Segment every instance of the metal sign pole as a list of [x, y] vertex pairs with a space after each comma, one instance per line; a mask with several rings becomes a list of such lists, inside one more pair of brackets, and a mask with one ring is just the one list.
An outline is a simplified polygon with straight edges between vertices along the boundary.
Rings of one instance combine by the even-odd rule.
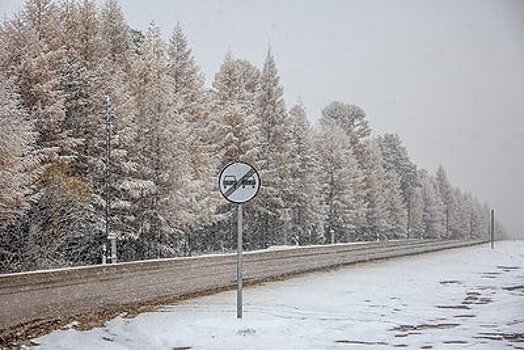
[[251, 200], [257, 195], [261, 185], [259, 174], [252, 166], [244, 162], [233, 162], [224, 167], [220, 173], [218, 179], [219, 190], [226, 200], [237, 205], [237, 319], [241, 319], [243, 314], [243, 297], [242, 292], [243, 276], [243, 264], [242, 260], [243, 242], [243, 204]]
[[242, 303], [243, 305], [242, 296], [242, 258], [243, 236], [243, 205], [238, 203], [237, 210], [238, 208], [237, 219], [237, 318], [240, 319], [242, 318]]

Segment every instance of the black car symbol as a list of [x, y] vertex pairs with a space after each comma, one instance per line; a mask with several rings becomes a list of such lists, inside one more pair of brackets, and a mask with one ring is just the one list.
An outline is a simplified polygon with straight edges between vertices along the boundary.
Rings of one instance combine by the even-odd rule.
[[252, 175], [250, 177], [243, 179], [241, 183], [243, 189], [244, 188], [247, 186], [252, 186], [250, 187], [255, 188], [256, 184], [256, 182]]
[[226, 175], [223, 180], [223, 185], [224, 187], [233, 186], [235, 185], [237, 181], [235, 176], [230, 176]]

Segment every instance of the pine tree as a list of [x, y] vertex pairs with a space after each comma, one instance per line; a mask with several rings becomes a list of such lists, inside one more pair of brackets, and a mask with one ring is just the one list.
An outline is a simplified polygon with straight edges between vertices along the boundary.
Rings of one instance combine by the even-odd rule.
[[60, 77], [56, 69], [58, 52], [54, 51], [45, 39], [51, 35], [46, 31], [52, 31], [53, 27], [43, 24], [55, 22], [53, 10], [44, 5], [50, 1], [31, 0], [27, 2], [25, 10], [19, 17], [9, 23], [3, 36], [4, 47], [10, 54], [3, 55], [2, 68], [8, 74], [8, 78], [13, 78], [18, 89], [22, 104], [34, 121], [36, 132], [36, 142], [42, 155], [46, 157], [46, 163], [57, 161], [68, 143], [67, 137], [63, 132], [61, 125], [64, 119], [63, 98], [59, 90]]
[[364, 178], [361, 172], [356, 159], [351, 151], [349, 138], [336, 120], [325, 120], [322, 124], [322, 129], [317, 144], [320, 151], [320, 171], [322, 202], [325, 219], [324, 231], [325, 241], [345, 242], [364, 239], [364, 237], [358, 235], [360, 228], [366, 221], [364, 182]]
[[293, 241], [298, 244], [305, 244], [318, 243], [321, 232], [322, 218], [318, 211], [320, 204], [320, 190], [318, 164], [318, 156], [315, 147], [312, 132], [309, 125], [304, 107], [300, 103], [291, 108], [289, 113], [291, 120], [291, 165], [292, 167], [289, 179], [290, 189], [289, 205], [291, 209], [291, 223], [290, 228], [293, 233]]
[[438, 191], [438, 186], [435, 180], [428, 174], [423, 174], [422, 179], [421, 192], [424, 204], [423, 216], [424, 228], [423, 238], [428, 238], [435, 239], [445, 237], [445, 208]]
[[408, 238], [416, 238], [423, 239], [425, 230], [424, 219], [424, 200], [422, 191], [422, 187], [417, 187], [412, 194], [411, 199], [409, 204], [410, 206], [411, 220], [409, 236]]
[[[13, 83], [0, 72], [0, 186], [2, 190], [0, 194], [0, 230], [4, 231], [11, 225], [22, 219], [27, 212], [34, 198], [30, 198], [33, 192], [31, 186], [35, 179], [34, 171], [38, 164], [38, 159], [33, 153], [34, 132], [33, 128], [20, 104], [19, 96], [15, 93]], [[3, 250], [9, 248], [4, 246]], [[0, 261], [5, 261], [4, 257]]]
[[158, 27], [152, 23], [147, 30], [144, 43], [141, 47], [141, 54], [138, 59], [136, 71], [133, 83], [133, 97], [136, 102], [136, 123], [139, 129], [135, 147], [136, 152], [133, 160], [138, 166], [136, 170], [137, 180], [133, 186], [138, 188], [135, 194], [133, 211], [136, 218], [135, 222], [137, 226], [134, 231], [143, 248], [136, 247], [144, 252], [138, 252], [141, 256], [149, 258], [163, 256], [165, 252], [163, 248], [165, 244], [175, 232], [167, 214], [171, 206], [166, 197], [172, 188], [172, 174], [168, 167], [176, 159], [174, 154], [170, 154], [171, 146], [168, 141], [173, 141], [168, 133], [173, 126], [173, 122], [167, 120], [170, 110], [166, 64], [165, 47]]
[[[349, 137], [353, 152], [359, 161], [360, 163], [364, 157], [361, 153], [365, 153], [365, 141], [371, 136], [371, 129], [367, 120], [365, 112], [359, 107], [355, 105], [334, 101], [322, 109], [322, 119], [331, 119], [337, 121]], [[361, 168], [364, 164], [360, 164]]]
[[367, 210], [366, 214], [367, 222], [362, 234], [365, 240], [378, 240], [386, 238], [386, 233], [388, 230], [388, 205], [386, 196], [385, 179], [385, 173], [382, 164], [382, 157], [379, 149], [376, 143], [372, 141], [368, 141], [365, 145], [362, 161], [364, 165], [366, 196]]
[[455, 239], [466, 239], [470, 237], [471, 231], [471, 198], [467, 193], [463, 193], [460, 189], [456, 188], [455, 187], [454, 192], [457, 213], [456, 214]]
[[416, 165], [411, 161], [406, 148], [403, 145], [399, 136], [395, 134], [385, 134], [376, 138], [381, 151], [383, 162], [383, 166], [386, 172], [396, 172], [400, 177], [400, 186], [402, 193], [403, 202], [407, 209], [406, 230], [408, 234], [411, 228], [411, 206], [410, 204], [411, 198], [417, 187], [419, 187], [419, 179]]
[[257, 149], [260, 135], [259, 126], [256, 114], [257, 104], [256, 99], [259, 93], [260, 73], [258, 69], [247, 61], [235, 58], [228, 54], [215, 77], [211, 94], [212, 133], [215, 137], [212, 143], [216, 147], [213, 151], [216, 155], [215, 163], [217, 171], [230, 162], [236, 160], [244, 161], [258, 167], [261, 157]]
[[[240, 59], [234, 59], [231, 54], [227, 54], [212, 84], [210, 108], [211, 124], [211, 153], [215, 154], [213, 161], [216, 175], [226, 165], [233, 161], [244, 161], [260, 169], [261, 165], [258, 149], [259, 139], [259, 126], [256, 115], [257, 104], [256, 99], [259, 88], [260, 71], [248, 61]], [[233, 249], [235, 233], [231, 224], [235, 210], [230, 204], [221, 204], [217, 210], [218, 221], [211, 230], [215, 236], [210, 240], [215, 243], [208, 245], [215, 250]], [[256, 203], [251, 202], [245, 205], [247, 214], [244, 230], [246, 238], [246, 248], [251, 246], [250, 240], [254, 235], [254, 227], [251, 214]]]
[[[170, 94], [173, 102], [173, 112], [183, 124], [180, 129], [184, 132], [178, 135], [186, 141], [178, 145], [184, 147], [189, 159], [189, 172], [185, 174], [188, 187], [183, 194], [187, 202], [185, 210], [189, 218], [186, 227], [181, 227], [185, 234], [186, 240], [186, 253], [190, 255], [192, 248], [192, 242], [197, 244], [201, 247], [205, 247], [207, 238], [203, 232], [203, 228], [212, 224], [214, 220], [214, 214], [217, 201], [213, 191], [215, 172], [211, 160], [212, 140], [210, 136], [210, 130], [209, 111], [207, 107], [207, 101], [204, 90], [204, 80], [202, 75], [180, 26], [177, 24], [170, 38], [167, 50], [167, 73], [169, 77]], [[190, 237], [199, 232], [198, 242]]]
[[390, 170], [385, 172], [385, 182], [384, 184], [387, 207], [388, 219], [387, 217], [388, 228], [387, 237], [391, 239], [407, 238], [406, 231], [407, 210], [403, 198], [401, 188], [401, 177], [394, 171]]
[[185, 248], [178, 245], [184, 243], [180, 238], [183, 229], [191, 226], [193, 219], [190, 210], [194, 200], [188, 193], [192, 188], [190, 157], [183, 138], [187, 125], [181, 115], [176, 112], [168, 71], [165, 45], [161, 39], [160, 30], [153, 23], [147, 31], [134, 80], [134, 97], [137, 108], [136, 122], [140, 130], [137, 140], [136, 164], [138, 164], [136, 184], [140, 186], [140, 194], [135, 203], [138, 236], [144, 245], [145, 257], [173, 256]]
[[132, 66], [133, 51], [132, 50], [131, 32], [129, 27], [126, 23], [121, 9], [117, 0], [106, 0], [100, 14], [101, 18], [101, 33], [103, 50], [107, 59], [113, 67], [112, 71], [118, 69], [130, 73]]
[[350, 104], [335, 101], [331, 103], [322, 110], [322, 115], [321, 122], [332, 120], [338, 123], [349, 139], [349, 146], [358, 163], [358, 165], [364, 175], [365, 184], [364, 188], [365, 194], [366, 222], [357, 230], [361, 240], [374, 240], [379, 239], [384, 236], [387, 229], [387, 221], [386, 202], [384, 196], [384, 169], [382, 168], [380, 150], [374, 145], [370, 138], [371, 130], [365, 113], [360, 107]]
[[481, 239], [485, 231], [483, 226], [482, 207], [481, 203], [479, 201], [477, 197], [473, 198], [473, 202], [471, 216], [471, 237], [474, 239]]
[[257, 122], [260, 127], [260, 142], [258, 146], [261, 158], [260, 175], [264, 182], [263, 188], [258, 196], [255, 217], [255, 231], [257, 235], [255, 245], [259, 247], [266, 247], [270, 245], [286, 243], [285, 238], [277, 233], [284, 230], [285, 210], [290, 208], [285, 199], [289, 198], [290, 150], [289, 140], [290, 136], [290, 120], [286, 110], [283, 94], [283, 89], [280, 84], [280, 80], [273, 55], [269, 49], [268, 51], [260, 79], [260, 88], [257, 99]]
[[455, 203], [455, 199], [452, 187], [447, 177], [447, 175], [443, 167], [441, 165], [436, 172], [436, 179], [440, 196], [444, 205], [445, 215], [445, 237], [448, 238], [456, 237], [456, 229], [457, 203]]

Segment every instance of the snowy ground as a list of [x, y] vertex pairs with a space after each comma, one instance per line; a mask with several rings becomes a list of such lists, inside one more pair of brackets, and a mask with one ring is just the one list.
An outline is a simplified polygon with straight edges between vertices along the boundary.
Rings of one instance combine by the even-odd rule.
[[306, 275], [286, 281], [266, 284], [244, 290], [245, 314], [243, 320], [236, 320], [235, 292], [231, 291], [187, 301], [129, 319], [123, 316], [106, 323], [105, 327], [81, 332], [73, 329], [57, 331], [33, 341], [41, 344], [38, 349], [379, 349], [399, 348], [420, 349], [524, 349], [524, 241], [516, 242], [498, 242], [494, 251], [486, 245], [351, 266], [331, 272]]

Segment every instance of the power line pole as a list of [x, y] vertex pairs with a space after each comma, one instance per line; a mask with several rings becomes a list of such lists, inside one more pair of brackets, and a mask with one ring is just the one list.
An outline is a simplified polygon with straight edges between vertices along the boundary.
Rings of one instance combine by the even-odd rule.
[[491, 209], [490, 222], [490, 233], [491, 249], [494, 249], [494, 236], [495, 234], [494, 229], [495, 213], [494, 209]]
[[449, 239], [449, 204], [446, 208], [446, 238]]
[[105, 113], [106, 132], [106, 136], [105, 173], [105, 201], [106, 199], [105, 208], [105, 230], [106, 236], [110, 241], [110, 259], [111, 263], [117, 263], [117, 255], [116, 238], [115, 234], [110, 231], [111, 217], [111, 169], [111, 130], [112, 112], [110, 106], [110, 101], [109, 96], [106, 96]]

